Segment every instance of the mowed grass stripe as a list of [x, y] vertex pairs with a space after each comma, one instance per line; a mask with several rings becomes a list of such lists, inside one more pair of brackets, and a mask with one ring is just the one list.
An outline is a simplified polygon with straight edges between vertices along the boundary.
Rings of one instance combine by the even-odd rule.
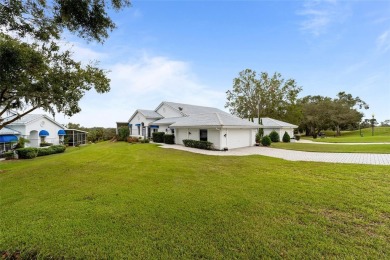
[[302, 143], [298, 142], [286, 143], [281, 142], [277, 143], [272, 143], [270, 147], [275, 148], [302, 151], [314, 152], [335, 153], [363, 153], [386, 154], [390, 154], [390, 144], [364, 144], [360, 145], [326, 144], [306, 143]]
[[[334, 131], [324, 131], [326, 138], [321, 138], [319, 137], [315, 139], [311, 137], [302, 136], [302, 138], [314, 141], [315, 142], [343, 143], [390, 143], [390, 127], [374, 127], [374, 135], [372, 135], [372, 128], [365, 128], [360, 130], [350, 131], [342, 131], [340, 136], [335, 136], [336, 132]], [[360, 132], [362, 135], [361, 137]]]
[[152, 144], [100, 143], [79, 148], [72, 148], [63, 154], [37, 158], [33, 160], [5, 162], [0, 163], [1, 201], [1, 223], [0, 250], [12, 251], [21, 250], [23, 256], [34, 255], [39, 257], [70, 258], [177, 258], [314, 258], [327, 257], [384, 258], [390, 253], [390, 184], [389, 167], [317, 163], [290, 162], [261, 156], [233, 157], [215, 157], [159, 148]]

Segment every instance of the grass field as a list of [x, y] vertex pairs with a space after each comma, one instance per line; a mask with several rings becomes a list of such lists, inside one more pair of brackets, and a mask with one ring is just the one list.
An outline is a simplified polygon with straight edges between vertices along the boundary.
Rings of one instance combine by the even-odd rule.
[[0, 251], [14, 252], [20, 250], [23, 258], [77, 258], [172, 259], [205, 258], [211, 259], [252, 258], [287, 258], [310, 259], [329, 258], [386, 259], [390, 254], [390, 167], [383, 166], [293, 162], [258, 156], [234, 157], [214, 157], [168, 149], [162, 149], [152, 144], [100, 143], [66, 151], [62, 154], [26, 160], [0, 162], [1, 201]]
[[335, 137], [335, 131], [325, 131], [326, 138], [321, 138], [313, 139], [312, 137], [308, 137], [302, 136], [302, 138], [310, 140], [317, 142], [323, 142], [346, 143], [367, 143], [390, 142], [390, 127], [374, 127], [374, 136], [372, 136], [372, 129], [368, 128], [362, 129], [362, 137], [359, 130], [353, 131], [342, 131], [341, 136]]
[[371, 144], [355, 145], [331, 144], [301, 143], [297, 142], [293, 143], [286, 143], [280, 142], [278, 143], [272, 143], [271, 146], [273, 148], [278, 148], [282, 149], [303, 151], [316, 152], [320, 152], [343, 153], [367, 153], [386, 154], [390, 154], [390, 144], [375, 144], [369, 145]]

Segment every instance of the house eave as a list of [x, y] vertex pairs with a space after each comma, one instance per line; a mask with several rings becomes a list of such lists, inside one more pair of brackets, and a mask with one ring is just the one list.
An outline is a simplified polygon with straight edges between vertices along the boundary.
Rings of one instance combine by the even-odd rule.
[[170, 128], [206, 128], [212, 128], [229, 129], [257, 129], [260, 127], [254, 126], [236, 125], [181, 125], [177, 126], [171, 125]]

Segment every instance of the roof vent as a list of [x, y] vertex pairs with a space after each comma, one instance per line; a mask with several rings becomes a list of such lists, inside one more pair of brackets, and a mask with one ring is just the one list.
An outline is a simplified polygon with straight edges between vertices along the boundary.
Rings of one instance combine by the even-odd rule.
[[182, 111], [184, 109], [182, 107], [178, 107], [179, 111]]

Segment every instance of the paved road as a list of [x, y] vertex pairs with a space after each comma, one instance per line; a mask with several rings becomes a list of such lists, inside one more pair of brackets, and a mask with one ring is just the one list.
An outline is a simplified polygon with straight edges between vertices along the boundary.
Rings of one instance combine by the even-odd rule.
[[225, 152], [223, 151], [210, 151], [192, 148], [185, 147], [181, 145], [163, 145], [162, 148], [168, 148], [192, 152], [202, 154], [218, 156], [235, 156], [258, 155], [273, 157], [293, 161], [309, 161], [318, 162], [341, 163], [363, 164], [380, 165], [390, 165], [390, 154], [377, 154], [355, 153], [331, 153], [309, 152], [288, 150], [265, 147], [249, 147], [234, 149]]

